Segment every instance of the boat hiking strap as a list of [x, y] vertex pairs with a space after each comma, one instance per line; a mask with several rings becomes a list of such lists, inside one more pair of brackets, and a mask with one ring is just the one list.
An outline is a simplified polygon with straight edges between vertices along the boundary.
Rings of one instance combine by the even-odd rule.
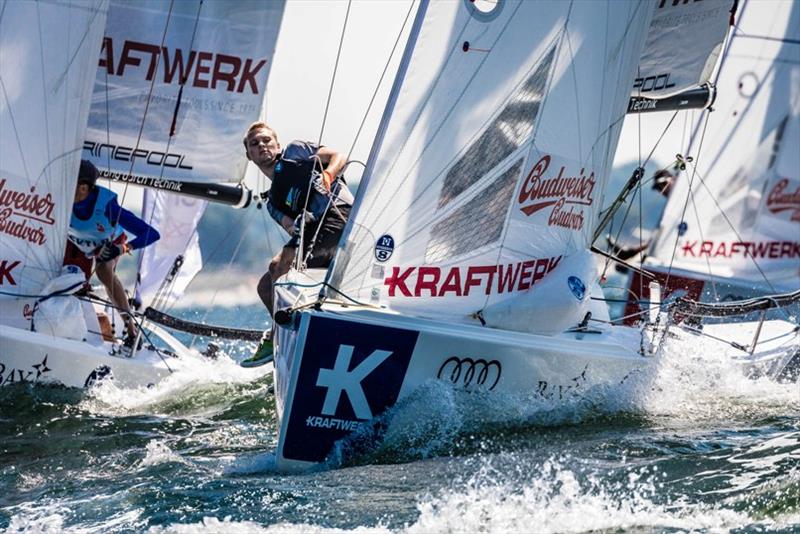
[[259, 330], [234, 328], [189, 321], [175, 317], [164, 312], [149, 307], [144, 310], [144, 317], [163, 326], [196, 335], [229, 339], [251, 341], [260, 341], [265, 332]]

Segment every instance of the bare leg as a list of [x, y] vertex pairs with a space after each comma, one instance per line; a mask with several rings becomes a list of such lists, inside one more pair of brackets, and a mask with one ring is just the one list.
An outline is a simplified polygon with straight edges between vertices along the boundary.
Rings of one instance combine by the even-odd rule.
[[257, 288], [258, 294], [264, 304], [267, 308], [271, 317], [273, 314], [273, 297], [273, 285], [276, 280], [288, 272], [294, 259], [296, 253], [296, 249], [291, 247], [285, 247], [271, 260], [267, 272], [260, 278]]
[[97, 262], [96, 267], [96, 273], [101, 282], [105, 287], [111, 301], [125, 319], [129, 334], [136, 334], [137, 331], [134, 323], [126, 294], [123, 285], [115, 273], [115, 261], [108, 261], [106, 262]]

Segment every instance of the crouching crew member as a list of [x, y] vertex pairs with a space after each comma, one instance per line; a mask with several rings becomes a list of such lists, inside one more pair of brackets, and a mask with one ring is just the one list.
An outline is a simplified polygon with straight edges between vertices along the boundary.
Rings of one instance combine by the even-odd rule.
[[[292, 141], [282, 149], [276, 132], [263, 122], [256, 122], [249, 127], [243, 140], [247, 156], [272, 182], [267, 201], [267, 208], [271, 216], [290, 236], [289, 241], [271, 261], [267, 271], [260, 280], [257, 289], [259, 296], [272, 316], [273, 310], [273, 289], [275, 281], [288, 272], [295, 259], [302, 234], [302, 260], [308, 268], [327, 268], [333, 259], [353, 203], [353, 196], [340, 174], [346, 165], [346, 157], [327, 147], [304, 141]], [[272, 342], [265, 336], [254, 356], [241, 364], [245, 366], [258, 366], [272, 359]]]
[[[96, 167], [88, 160], [82, 160], [76, 187], [64, 263], [66, 265], [76, 265], [85, 273], [88, 282], [93, 270], [105, 288], [110, 300], [126, 322], [126, 335], [123, 343], [125, 347], [132, 350], [137, 334], [126, 293], [122, 284], [114, 271], [120, 256], [153, 243], [160, 238], [160, 234], [151, 226], [129, 211], [118, 205], [116, 193], [96, 184], [99, 173]], [[129, 243], [123, 230], [135, 236]]]

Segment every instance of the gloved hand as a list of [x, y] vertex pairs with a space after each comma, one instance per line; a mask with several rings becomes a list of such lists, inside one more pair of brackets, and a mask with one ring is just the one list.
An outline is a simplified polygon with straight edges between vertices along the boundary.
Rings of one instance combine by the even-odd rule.
[[109, 241], [104, 244], [99, 250], [96, 256], [98, 261], [103, 262], [110, 261], [127, 252], [131, 249], [128, 244], [116, 244]]
[[308, 211], [304, 211], [295, 218], [293, 229], [293, 236], [299, 236], [302, 228], [311, 224], [317, 221], [316, 216], [312, 213]]
[[321, 171], [313, 170], [311, 176], [314, 187], [317, 191], [324, 194], [330, 191], [334, 178], [329, 171], [325, 170]]

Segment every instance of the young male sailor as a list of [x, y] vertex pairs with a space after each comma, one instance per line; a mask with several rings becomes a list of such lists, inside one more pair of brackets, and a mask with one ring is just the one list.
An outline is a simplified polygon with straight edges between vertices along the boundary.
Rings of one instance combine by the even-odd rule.
[[[282, 150], [275, 131], [263, 122], [255, 122], [249, 127], [243, 140], [247, 156], [272, 182], [267, 201], [267, 208], [271, 216], [292, 237], [271, 261], [267, 271], [260, 280], [257, 289], [259, 296], [272, 316], [273, 310], [273, 283], [281, 276], [288, 272], [296, 256], [302, 231], [302, 251], [304, 264], [310, 268], [327, 268], [333, 258], [353, 203], [353, 196], [340, 174], [346, 165], [346, 157], [327, 147], [304, 141], [292, 141]], [[246, 367], [253, 367], [268, 362], [272, 355], [272, 341], [265, 335], [254, 356], [241, 363]]]
[[[150, 245], [160, 238], [159, 232], [131, 212], [119, 206], [116, 193], [97, 185], [98, 170], [89, 160], [81, 160], [64, 260], [64, 265], [76, 265], [83, 271], [87, 279], [91, 278], [93, 266], [110, 299], [125, 321], [127, 329], [124, 346], [132, 350], [137, 333], [124, 287], [114, 271], [120, 255]], [[134, 235], [134, 239], [129, 242], [123, 230]]]

